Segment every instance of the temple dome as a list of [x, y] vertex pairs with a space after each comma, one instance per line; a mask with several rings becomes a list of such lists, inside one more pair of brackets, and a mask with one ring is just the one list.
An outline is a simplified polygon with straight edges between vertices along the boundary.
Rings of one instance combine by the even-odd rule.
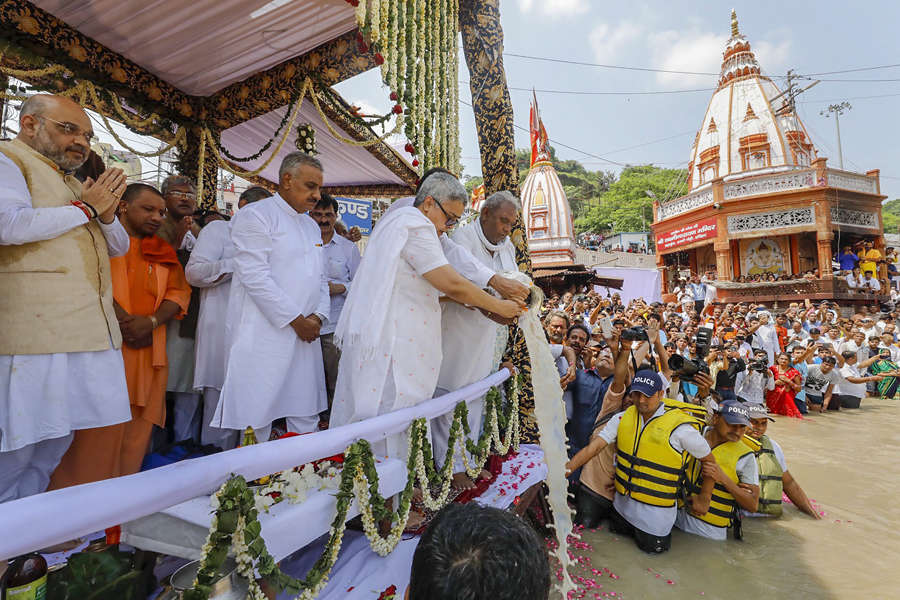
[[573, 221], [570, 206], [562, 185], [555, 170], [549, 161], [539, 161], [532, 166], [523, 184], [521, 194], [523, 216], [527, 231], [529, 249], [533, 264], [574, 264], [575, 256], [575, 242]]
[[693, 190], [704, 186], [716, 178], [728, 178], [741, 174], [755, 174], [805, 168], [817, 157], [808, 133], [782, 91], [767, 77], [763, 75], [749, 42], [740, 32], [736, 15], [732, 10], [731, 36], [726, 45], [717, 89], [711, 99], [693, 147], [689, 169], [689, 187]]

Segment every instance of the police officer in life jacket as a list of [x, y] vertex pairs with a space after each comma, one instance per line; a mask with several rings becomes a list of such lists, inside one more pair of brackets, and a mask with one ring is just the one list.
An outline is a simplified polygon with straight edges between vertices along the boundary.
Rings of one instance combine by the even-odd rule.
[[821, 518], [802, 488], [788, 471], [784, 454], [777, 442], [766, 434], [768, 423], [771, 419], [764, 404], [746, 404], [750, 421], [749, 435], [760, 442], [760, 447], [756, 454], [759, 469], [760, 491], [758, 513], [747, 513], [747, 516], [782, 516], [782, 492], [784, 492], [796, 507], [816, 520]]
[[[628, 389], [627, 400], [631, 402], [630, 407], [612, 417], [594, 436], [589, 444], [575, 455], [567, 464], [568, 472], [574, 471], [611, 444], [616, 443], [615, 492], [610, 530], [616, 533], [632, 535], [640, 549], [649, 553], [662, 553], [670, 548], [671, 532], [677, 513], [676, 504], [684, 474], [685, 459], [689, 455], [702, 464], [715, 464], [710, 447], [700, 433], [697, 419], [680, 409], [667, 410], [662, 401], [664, 389], [662, 380], [656, 371], [649, 369], [637, 370]], [[711, 497], [713, 483], [711, 479], [693, 501], [693, 509], [699, 514], [705, 513]]]
[[[686, 488], [691, 492], [699, 491], [704, 483], [715, 481], [708, 511], [702, 515], [691, 514], [686, 503], [680, 506], [675, 526], [686, 532], [717, 540], [726, 540], [728, 528], [733, 526], [740, 517], [738, 507], [750, 512], [756, 512], [759, 498], [759, 473], [754, 450], [741, 440], [750, 423], [746, 405], [735, 400], [727, 400], [719, 404], [711, 426], [704, 429], [704, 437], [712, 449], [715, 463], [700, 463], [694, 460], [688, 462]], [[741, 537], [736, 528], [736, 538]]]

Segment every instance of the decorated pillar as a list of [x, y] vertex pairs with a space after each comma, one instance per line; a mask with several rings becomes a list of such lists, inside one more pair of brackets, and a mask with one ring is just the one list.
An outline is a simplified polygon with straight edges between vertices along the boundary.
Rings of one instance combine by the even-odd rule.
[[[478, 136], [486, 197], [499, 190], [509, 190], [518, 196], [518, 172], [515, 153], [513, 112], [503, 68], [503, 34], [500, 21], [499, 0], [460, 0], [459, 18], [465, 57], [470, 73], [470, 85], [475, 122]], [[505, 358], [510, 359], [522, 375], [520, 402], [521, 439], [523, 443], [539, 443], [539, 436], [534, 411], [534, 397], [528, 351], [521, 330], [515, 326], [510, 326], [510, 339]], [[527, 234], [520, 214], [510, 236], [515, 246], [517, 267], [531, 277], [531, 263], [527, 243]]]
[[[509, 190], [518, 196], [518, 171], [516, 161], [514, 134], [514, 118], [503, 65], [503, 33], [500, 20], [499, 0], [460, 0], [459, 18], [465, 57], [470, 73], [470, 89], [482, 163], [482, 170], [486, 196], [501, 190]], [[528, 252], [526, 231], [521, 218], [516, 223], [510, 235], [516, 249], [516, 258], [519, 270], [531, 276], [531, 260]]]
[[[201, 127], [192, 127], [187, 131], [184, 147], [178, 150], [177, 170], [179, 174], [189, 177], [194, 181], [197, 186], [198, 207], [203, 208], [215, 207], [218, 190], [218, 167], [215, 155], [209, 147], [209, 140], [201, 141]], [[214, 144], [219, 142], [219, 131], [212, 131], [214, 137]]]
[[726, 281], [731, 279], [731, 258], [730, 253], [731, 247], [729, 241], [723, 241], [725, 242], [717, 241], [714, 244], [714, 250], [715, 254], [717, 279]]
[[[817, 261], [820, 278], [830, 277], [832, 270], [832, 241], [834, 237], [831, 220], [831, 203], [824, 191], [814, 200], [814, 207], [817, 245]], [[824, 168], [824, 159], [820, 162], [815, 160], [817, 168]]]

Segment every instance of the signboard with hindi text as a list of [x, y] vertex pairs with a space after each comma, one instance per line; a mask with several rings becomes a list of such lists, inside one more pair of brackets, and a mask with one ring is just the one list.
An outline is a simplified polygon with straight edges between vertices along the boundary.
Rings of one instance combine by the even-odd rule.
[[362, 235], [370, 235], [372, 228], [372, 201], [337, 197], [336, 199], [339, 206], [339, 213], [338, 217], [349, 229], [355, 226], [359, 228]]
[[695, 222], [673, 230], [657, 235], [656, 244], [657, 251], [661, 251], [704, 240], [717, 237], [717, 219], [714, 217]]

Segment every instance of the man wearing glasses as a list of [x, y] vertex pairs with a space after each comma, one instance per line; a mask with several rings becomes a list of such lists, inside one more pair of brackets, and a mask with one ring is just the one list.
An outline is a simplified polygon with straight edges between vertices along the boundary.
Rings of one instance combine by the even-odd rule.
[[[169, 367], [166, 391], [171, 395], [173, 410], [172, 429], [173, 441], [192, 440], [200, 442], [201, 405], [200, 393], [194, 391], [195, 341], [200, 304], [200, 291], [192, 287], [190, 304], [184, 319], [180, 321], [172, 320], [167, 325], [166, 349]], [[175, 248], [179, 260], [184, 268], [189, 260], [200, 230], [192, 218], [197, 209], [196, 200], [196, 188], [191, 179], [185, 176], [173, 175], [163, 181], [161, 191], [165, 201], [167, 214], [157, 234]], [[205, 415], [208, 422], [210, 415]]]
[[114, 311], [109, 258], [127, 253], [130, 238], [114, 214], [127, 182], [121, 169], [108, 169], [95, 180], [78, 181], [73, 174], [88, 158], [93, 132], [89, 118], [77, 103], [64, 97], [36, 94], [23, 103], [19, 117], [20, 129], [16, 140], [0, 142], [0, 389], [0, 503], [45, 491], [51, 474], [69, 446], [75, 430], [114, 425], [131, 419], [121, 346], [122, 338]]

